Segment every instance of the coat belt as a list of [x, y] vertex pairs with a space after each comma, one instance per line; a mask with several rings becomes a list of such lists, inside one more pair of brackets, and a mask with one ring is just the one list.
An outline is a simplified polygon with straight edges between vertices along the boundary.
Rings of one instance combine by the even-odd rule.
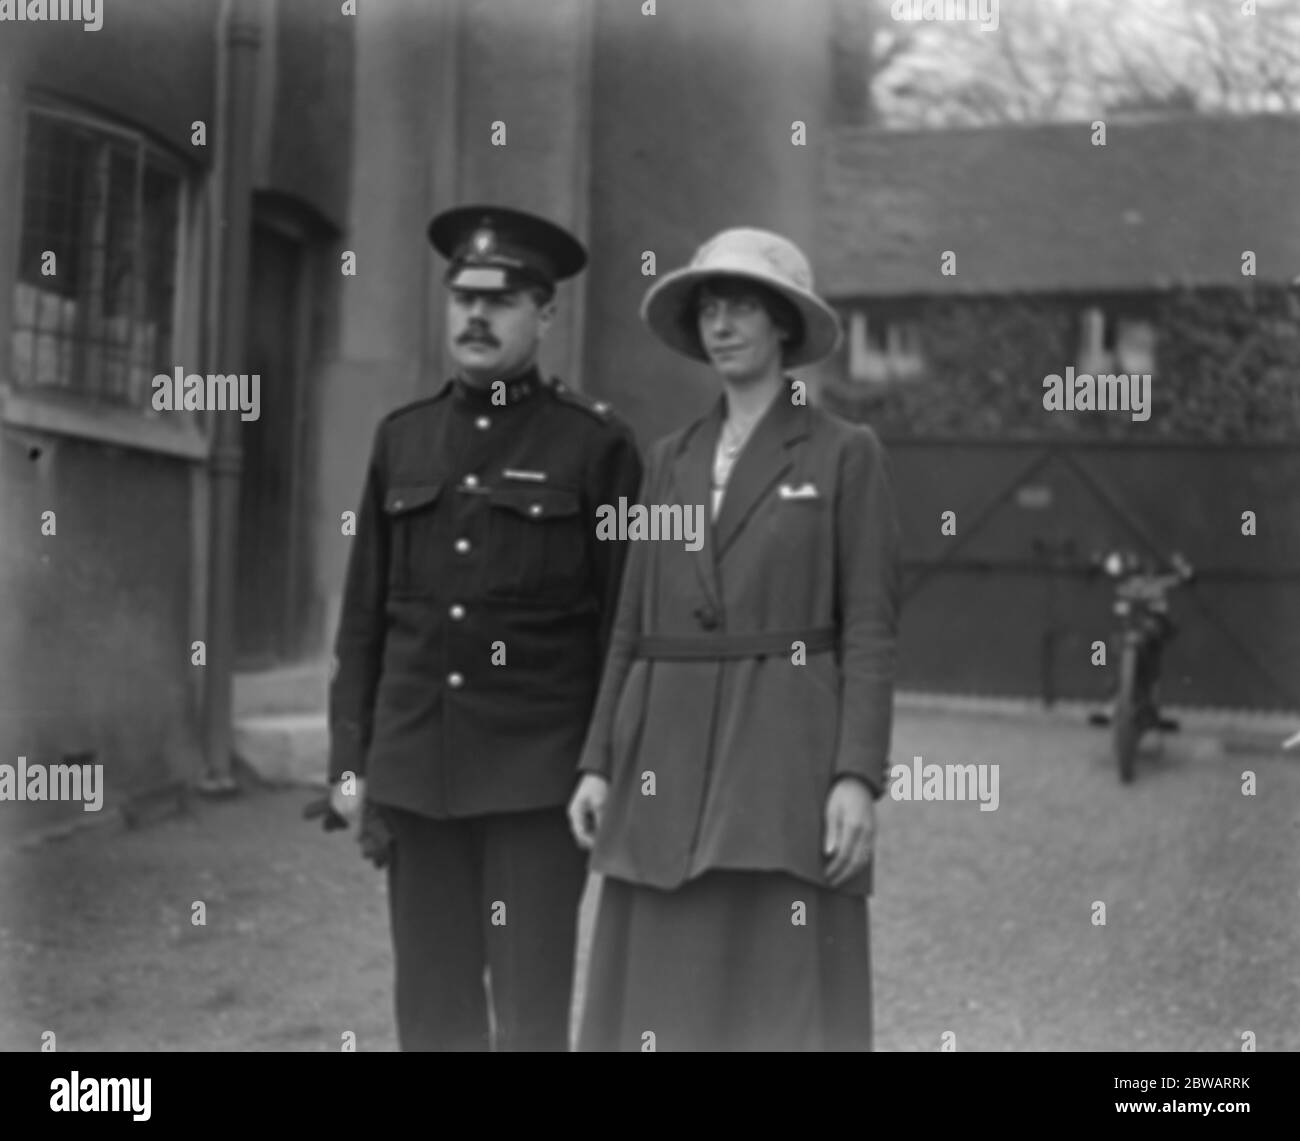
[[722, 660], [790, 654], [793, 642], [803, 642], [807, 653], [822, 652], [835, 649], [837, 643], [836, 628], [827, 626], [797, 630], [748, 633], [692, 635], [651, 635], [638, 638], [633, 649], [633, 656], [641, 658], [679, 660]]

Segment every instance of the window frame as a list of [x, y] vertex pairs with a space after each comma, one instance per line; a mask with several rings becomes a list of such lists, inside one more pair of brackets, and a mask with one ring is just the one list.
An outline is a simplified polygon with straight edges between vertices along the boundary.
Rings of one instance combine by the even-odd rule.
[[[860, 303], [848, 307], [846, 373], [849, 384], [866, 388], [908, 384], [926, 374], [926, 358], [920, 322], [914, 317], [886, 311]], [[867, 375], [866, 367], [873, 361], [880, 361], [881, 375]], [[874, 338], [884, 347], [878, 351], [873, 343], [873, 326], [880, 334]]]
[[[1088, 301], [1077, 308], [1077, 333], [1074, 366], [1077, 372], [1091, 374], [1130, 374], [1129, 361], [1122, 359], [1126, 354], [1125, 340], [1136, 333], [1150, 340], [1149, 361], [1144, 362], [1153, 378], [1158, 374], [1160, 331], [1151, 313], [1141, 305], [1125, 304], [1106, 299]], [[1095, 326], [1098, 335], [1090, 337], [1087, 332], [1090, 324]]]
[[[19, 260], [27, 214], [28, 147], [31, 121], [38, 116], [69, 122], [105, 137], [127, 141], [136, 151], [134, 185], [137, 219], [143, 215], [144, 171], [151, 166], [176, 177], [178, 186], [169, 319], [171, 328], [170, 356], [174, 362], [195, 358], [201, 316], [191, 300], [201, 292], [201, 270], [195, 257], [202, 245], [197, 229], [201, 216], [201, 188], [194, 168], [172, 149], [159, 143], [144, 129], [101, 112], [37, 92], [29, 92], [21, 102], [15, 214], [14, 259], [3, 279], [8, 287], [7, 339], [0, 368], [0, 422], [14, 427], [71, 436], [194, 460], [208, 457], [212, 435], [192, 412], [157, 413], [149, 404], [137, 405], [111, 399], [92, 389], [19, 383], [14, 371], [13, 299], [19, 284]], [[148, 286], [142, 273], [135, 276], [136, 296]], [[153, 376], [162, 369], [156, 361]]]

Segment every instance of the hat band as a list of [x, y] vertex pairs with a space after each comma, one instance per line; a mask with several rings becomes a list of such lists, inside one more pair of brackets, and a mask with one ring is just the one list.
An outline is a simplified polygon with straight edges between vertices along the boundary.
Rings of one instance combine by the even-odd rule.
[[508, 267], [468, 264], [463, 263], [452, 267], [446, 278], [447, 285], [452, 288], [470, 291], [504, 292], [535, 288], [543, 289], [549, 295], [554, 295], [555, 283], [545, 273], [530, 266]]
[[502, 267], [479, 266], [465, 266], [454, 270], [449, 277], [448, 284], [455, 289], [484, 291], [505, 291], [511, 288], [508, 271]]

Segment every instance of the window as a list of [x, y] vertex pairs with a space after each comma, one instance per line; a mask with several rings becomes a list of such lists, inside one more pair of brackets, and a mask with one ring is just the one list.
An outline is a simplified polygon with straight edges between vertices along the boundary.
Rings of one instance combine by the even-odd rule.
[[924, 370], [919, 326], [913, 321], [870, 318], [859, 308], [849, 314], [849, 376], [856, 382], [878, 383], [915, 377]]
[[131, 408], [150, 409], [152, 376], [172, 368], [177, 255], [184, 187], [184, 167], [139, 134], [79, 113], [34, 106], [27, 112], [20, 253], [13, 300], [12, 371], [16, 386], [37, 390], [61, 390]]
[[1118, 316], [1094, 305], [1081, 313], [1079, 349], [1077, 371], [1091, 375], [1120, 373], [1141, 374], [1154, 372], [1156, 334], [1151, 322], [1136, 317]]

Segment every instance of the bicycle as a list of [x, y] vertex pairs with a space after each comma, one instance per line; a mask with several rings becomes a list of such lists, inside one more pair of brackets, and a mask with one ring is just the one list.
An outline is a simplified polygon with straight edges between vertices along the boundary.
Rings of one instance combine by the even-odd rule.
[[1174, 589], [1194, 581], [1195, 571], [1180, 553], [1171, 554], [1165, 571], [1152, 559], [1144, 559], [1130, 551], [1114, 550], [1093, 557], [1092, 566], [1115, 580], [1115, 596], [1112, 611], [1121, 621], [1119, 633], [1120, 649], [1115, 697], [1110, 715], [1092, 715], [1093, 723], [1110, 723], [1113, 750], [1122, 783], [1134, 780], [1137, 751], [1143, 735], [1152, 729], [1175, 732], [1179, 727], [1177, 720], [1161, 716], [1157, 703], [1158, 684], [1164, 645], [1175, 636], [1178, 630], [1168, 612], [1168, 596]]

